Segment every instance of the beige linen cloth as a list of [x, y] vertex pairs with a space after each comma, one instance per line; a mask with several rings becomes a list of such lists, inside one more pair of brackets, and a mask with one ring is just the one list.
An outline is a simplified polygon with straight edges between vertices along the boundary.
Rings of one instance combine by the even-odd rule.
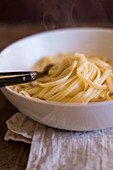
[[18, 112], [6, 122], [7, 124], [8, 130], [5, 136], [5, 140], [9, 140], [9, 139], [17, 141], [23, 141], [27, 143], [31, 143], [31, 146], [30, 153], [27, 165], [26, 170], [112, 170], [113, 168], [113, 128], [106, 129], [97, 131], [87, 132], [72, 132], [60, 130], [48, 127], [36, 122], [27, 117], [23, 114]]

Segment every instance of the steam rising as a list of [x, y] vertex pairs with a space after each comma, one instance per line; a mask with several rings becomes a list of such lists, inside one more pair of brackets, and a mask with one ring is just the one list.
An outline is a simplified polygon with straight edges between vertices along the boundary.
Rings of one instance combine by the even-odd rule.
[[59, 0], [55, 1], [48, 1], [48, 4], [44, 4], [43, 13], [43, 23], [45, 28], [48, 29], [52, 29], [64, 26], [72, 25], [76, 24], [75, 23], [73, 16], [74, 3], [75, 2], [74, 0], [68, 1], [70, 0], [66, 0], [65, 3], [62, 1]]
[[53, 29], [61, 27], [69, 27], [78, 26], [84, 23], [94, 23], [105, 22], [107, 18], [107, 15], [103, 5], [99, 0], [89, 0], [80, 2], [82, 1], [80, 0], [62, 0], [64, 1], [58, 0], [49, 0], [47, 1], [43, 0], [42, 5], [43, 24], [46, 30], [51, 29]]

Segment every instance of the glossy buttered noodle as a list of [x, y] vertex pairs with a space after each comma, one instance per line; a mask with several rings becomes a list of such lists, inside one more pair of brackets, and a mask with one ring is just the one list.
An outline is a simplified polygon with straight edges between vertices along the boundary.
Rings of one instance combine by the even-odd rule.
[[51, 63], [54, 64], [49, 71], [48, 75], [34, 81], [26, 84], [22, 84], [17, 86], [12, 86], [13, 90], [27, 97], [31, 97], [45, 100], [59, 102], [80, 103], [98, 102], [99, 101], [112, 100], [113, 98], [113, 75], [112, 64], [100, 59], [96, 57], [87, 57], [83, 54], [79, 53], [70, 53], [68, 54], [59, 54], [58, 56], [52, 57], [46, 57], [40, 60], [36, 65], [35, 70], [42, 71], [45, 66], [46, 65]]

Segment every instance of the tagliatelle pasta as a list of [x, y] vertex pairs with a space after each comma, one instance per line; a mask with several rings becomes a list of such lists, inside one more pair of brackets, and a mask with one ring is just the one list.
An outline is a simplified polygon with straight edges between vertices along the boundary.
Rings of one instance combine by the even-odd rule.
[[79, 53], [70, 53], [66, 54], [59, 54], [58, 56], [52, 57], [46, 57], [40, 60], [36, 65], [35, 70], [41, 71], [46, 65], [51, 63], [54, 64], [49, 71], [48, 75], [29, 83], [14, 86], [10, 87], [15, 91], [27, 97], [39, 98], [40, 99], [51, 101], [59, 102], [80, 103], [98, 102], [99, 101], [112, 100], [113, 98], [113, 73], [112, 64], [96, 57], [87, 57], [83, 54]]

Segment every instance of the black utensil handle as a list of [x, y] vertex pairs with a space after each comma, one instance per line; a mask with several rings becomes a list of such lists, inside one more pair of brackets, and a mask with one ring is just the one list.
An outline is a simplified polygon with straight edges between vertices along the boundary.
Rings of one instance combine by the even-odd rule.
[[14, 85], [18, 84], [25, 83], [35, 80], [36, 76], [36, 74], [31, 75], [33, 74], [28, 74], [26, 75], [18, 76], [14, 77], [16, 76], [4, 78], [0, 78], [0, 87], [9, 86], [10, 85]]
[[18, 75], [22, 75], [25, 74], [23, 75], [28, 74], [36, 73], [36, 71], [14, 71], [16, 72], [13, 71], [11, 72], [0, 72], [0, 76], [5, 76], [14, 75], [12, 76], [16, 75], [14, 76]]

